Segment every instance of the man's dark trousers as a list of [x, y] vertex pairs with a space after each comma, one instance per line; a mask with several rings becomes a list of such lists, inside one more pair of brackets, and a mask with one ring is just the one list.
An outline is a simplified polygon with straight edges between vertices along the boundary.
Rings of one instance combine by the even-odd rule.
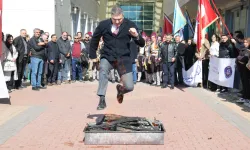
[[56, 83], [58, 72], [59, 64], [59, 60], [55, 60], [54, 63], [49, 63], [48, 66], [48, 83]]
[[27, 55], [26, 57], [22, 57], [24, 58], [20, 61], [17, 61], [17, 67], [18, 79], [19, 80], [15, 81], [15, 83], [16, 88], [18, 88], [22, 86], [22, 81], [24, 73], [25, 68], [27, 63]]
[[169, 63], [163, 63], [162, 68], [163, 66], [162, 70], [163, 68], [163, 84], [167, 84], [166, 85], [168, 84], [168, 79], [170, 79], [169, 84], [170, 82], [171, 86], [174, 86], [175, 76], [175, 63], [171, 62], [167, 62]]

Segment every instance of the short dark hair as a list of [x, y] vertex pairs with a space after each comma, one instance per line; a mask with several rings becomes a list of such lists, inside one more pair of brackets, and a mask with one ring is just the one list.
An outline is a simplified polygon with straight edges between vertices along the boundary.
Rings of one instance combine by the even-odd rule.
[[51, 38], [55, 36], [56, 36], [56, 34], [52, 34], [51, 37]]
[[63, 30], [62, 34], [66, 33], [68, 36], [68, 32], [64, 31]]
[[221, 37], [225, 36], [229, 37], [225, 34], [222, 34]]

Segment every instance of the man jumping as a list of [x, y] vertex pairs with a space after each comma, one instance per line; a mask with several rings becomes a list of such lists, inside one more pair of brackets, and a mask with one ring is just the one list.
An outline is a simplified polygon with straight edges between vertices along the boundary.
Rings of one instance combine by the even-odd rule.
[[99, 85], [98, 89], [97, 94], [100, 98], [97, 110], [101, 110], [106, 108], [105, 98], [108, 82], [109, 73], [111, 69], [116, 68], [121, 78], [122, 85], [120, 84], [116, 85], [117, 91], [117, 99], [119, 103], [122, 103], [123, 101], [124, 94], [133, 91], [134, 87], [132, 71], [132, 62], [130, 56], [130, 43], [131, 39], [135, 41], [135, 43], [141, 47], [145, 45], [144, 39], [138, 34], [138, 30], [136, 25], [131, 21], [125, 18], [124, 19], [123, 10], [118, 6], [114, 6], [111, 11], [111, 18], [100, 22], [95, 31], [92, 38], [90, 45], [90, 59], [97, 59], [96, 50], [97, 50], [100, 38], [103, 37], [104, 45], [103, 49], [101, 51], [101, 55], [99, 77]]

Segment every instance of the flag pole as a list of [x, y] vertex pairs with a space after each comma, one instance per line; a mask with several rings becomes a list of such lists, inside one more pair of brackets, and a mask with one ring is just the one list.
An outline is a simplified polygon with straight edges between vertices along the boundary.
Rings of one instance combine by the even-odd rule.
[[225, 23], [223, 18], [218, 10], [218, 9], [215, 4], [214, 1], [215, 0], [211, 0], [217, 13], [219, 16], [219, 17], [227, 31], [231, 39], [232, 38], [233, 38], [230, 32], [229, 31], [229, 30], [226, 24]]

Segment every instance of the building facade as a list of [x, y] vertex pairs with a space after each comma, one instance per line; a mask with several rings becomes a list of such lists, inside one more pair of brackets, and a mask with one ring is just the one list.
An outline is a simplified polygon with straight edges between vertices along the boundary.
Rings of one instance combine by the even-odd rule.
[[14, 36], [18, 36], [20, 29], [27, 29], [29, 35], [33, 35], [33, 28], [39, 28], [51, 34], [55, 33], [60, 36], [62, 31], [67, 31], [70, 35], [74, 35], [77, 32], [81, 32], [85, 33], [94, 31], [99, 21], [98, 13], [100, 8], [100, 1], [94, 0], [3, 0], [3, 14], [2, 16], [3, 32], [7, 34], [10, 33]]

